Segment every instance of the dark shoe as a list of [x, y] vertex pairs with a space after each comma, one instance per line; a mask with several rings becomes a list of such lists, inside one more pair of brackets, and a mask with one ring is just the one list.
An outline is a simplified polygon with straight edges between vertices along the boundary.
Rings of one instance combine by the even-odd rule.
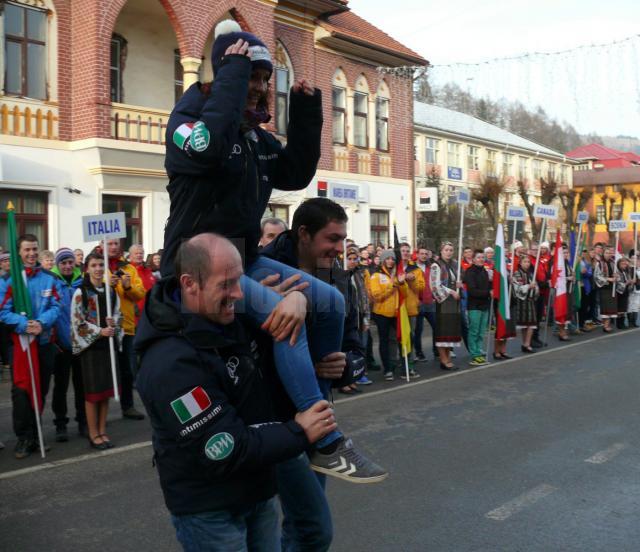
[[521, 350], [523, 353], [527, 353], [530, 354], [535, 353], [535, 351], [532, 347], [528, 346], [530, 347], [521, 346]]
[[94, 437], [93, 438], [89, 436], [88, 438], [91, 448], [102, 451], [107, 450], [108, 446], [107, 445], [104, 441], [100, 443], [96, 443], [95, 440], [102, 437], [100, 436], [102, 435], [98, 435]]
[[427, 361], [427, 359], [423, 353], [417, 353], [415, 356], [417, 362], [422, 362]]
[[540, 348], [544, 347], [544, 345], [538, 338], [534, 338], [531, 343], [531, 346], [534, 348]]
[[560, 336], [558, 337], [559, 341], [567, 342], [572, 340], [569, 337], [565, 336]]
[[107, 449], [111, 449], [114, 448], [115, 445], [113, 445], [106, 434], [102, 434], [98, 436], [102, 438], [104, 444], [105, 444]]
[[381, 370], [381, 366], [374, 362], [368, 362], [367, 365], [367, 371], [379, 371]]
[[513, 357], [505, 353], [501, 353], [500, 355], [503, 360], [512, 359]]
[[353, 389], [349, 387], [343, 387], [338, 390], [339, 393], [347, 395], [354, 395], [358, 393]]
[[443, 370], [448, 371], [455, 371], [459, 369], [454, 365], [452, 364], [446, 365], [441, 362], [440, 364], [440, 368]]
[[394, 380], [394, 376], [393, 372], [385, 372], [384, 377], [385, 380], [388, 381], [392, 381]]
[[314, 471], [342, 479], [354, 483], [377, 483], [387, 478], [388, 472], [358, 451], [353, 445], [351, 439], [343, 439], [333, 453], [325, 454], [317, 450], [312, 453], [309, 458], [311, 467]]
[[133, 407], [130, 408], [122, 412], [123, 418], [134, 420], [142, 420], [146, 417], [142, 413], [138, 411]]
[[31, 452], [29, 449], [29, 441], [24, 439], [20, 439], [16, 444], [14, 450], [15, 457], [18, 459], [22, 459], [25, 458], [31, 454]]
[[55, 437], [56, 442], [66, 442], [69, 440], [66, 426], [56, 426]]
[[[28, 449], [29, 453], [39, 452], [40, 450], [39, 442], [36, 440], [29, 440], [28, 443]], [[44, 450], [45, 452], [49, 452], [51, 450], [51, 446], [47, 445], [46, 441], [44, 444]]]
[[494, 360], [498, 360], [499, 361], [504, 360], [503, 356], [500, 354], [493, 353], [493, 355], [492, 355]]

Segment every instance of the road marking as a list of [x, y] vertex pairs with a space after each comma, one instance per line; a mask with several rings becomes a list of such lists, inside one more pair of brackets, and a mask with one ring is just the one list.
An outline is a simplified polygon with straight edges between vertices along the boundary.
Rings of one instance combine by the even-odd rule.
[[628, 446], [624, 443], [618, 443], [611, 446], [606, 449], [599, 452], [589, 458], [585, 460], [585, 462], [595, 464], [602, 464], [614, 458], [623, 450]]
[[59, 460], [48, 462], [27, 468], [3, 473], [0, 473], [0, 480], [12, 478], [44, 470], [81, 462], [87, 460], [95, 459], [118, 454], [146, 447], [151, 446], [152, 441], [145, 441], [111, 449], [104, 451], [77, 456]]
[[340, 399], [334, 401], [335, 405], [374, 397], [411, 388], [418, 386], [465, 375], [506, 365], [520, 361], [533, 360], [544, 355], [565, 350], [599, 341], [629, 334], [640, 331], [640, 329], [624, 330], [624, 333], [613, 333], [590, 339], [581, 340], [567, 345], [537, 351], [536, 354], [511, 358], [506, 360], [492, 363], [484, 366], [467, 369], [460, 371], [422, 380], [380, 390], [371, 392], [367, 392], [357, 396]]
[[542, 484], [497, 508], [487, 513], [484, 517], [498, 521], [504, 521], [513, 515], [521, 511], [525, 508], [532, 505], [557, 490], [555, 487], [547, 484]]

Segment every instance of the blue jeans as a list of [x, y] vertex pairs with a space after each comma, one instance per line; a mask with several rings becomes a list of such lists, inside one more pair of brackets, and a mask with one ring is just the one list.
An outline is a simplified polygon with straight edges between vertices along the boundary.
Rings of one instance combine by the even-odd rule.
[[277, 473], [278, 491], [283, 512], [282, 537], [282, 552], [291, 552], [308, 551], [321, 552], [329, 550], [333, 535], [333, 529], [330, 509], [324, 491], [326, 477], [311, 470], [306, 453], [297, 457], [281, 463], [277, 465]]
[[413, 338], [413, 347], [416, 354], [423, 354], [422, 341], [422, 336], [424, 325], [424, 319], [426, 319], [430, 326], [432, 331], [432, 351], [435, 358], [438, 358], [438, 352], [435, 346], [436, 321], [435, 312], [435, 305], [429, 305], [421, 304], [415, 327]]
[[275, 498], [266, 501], [257, 503], [239, 512], [232, 513], [226, 510], [206, 512], [197, 514], [177, 516], [171, 516], [177, 537], [185, 552], [276, 552], [280, 549], [277, 511], [275, 507]]
[[[307, 298], [310, 309], [309, 327], [313, 330], [308, 341], [304, 326], [295, 345], [291, 346], [288, 339], [274, 343], [274, 359], [279, 376], [286, 391], [298, 411], [305, 411], [318, 401], [328, 397], [331, 387], [331, 380], [316, 378], [314, 364], [328, 354], [342, 349], [342, 338], [345, 315], [345, 305], [343, 296], [338, 290], [305, 273], [260, 255], [246, 270], [246, 275], [241, 278], [241, 286], [245, 297], [237, 305], [238, 312], [245, 312], [253, 320], [259, 323], [263, 323], [282, 298], [278, 293], [258, 283], [267, 276], [277, 273], [282, 281], [295, 274], [301, 274], [301, 282], [309, 282], [310, 286], [303, 292]], [[315, 444], [320, 448], [328, 445], [342, 436], [335, 430]]]

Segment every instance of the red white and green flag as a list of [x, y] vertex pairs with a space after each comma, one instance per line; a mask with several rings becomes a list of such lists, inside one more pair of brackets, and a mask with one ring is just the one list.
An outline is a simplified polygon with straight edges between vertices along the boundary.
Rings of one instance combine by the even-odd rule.
[[494, 301], [496, 301], [498, 308], [498, 312], [503, 320], [510, 320], [510, 315], [508, 273], [506, 263], [506, 251], [504, 241], [504, 233], [502, 224], [498, 224], [496, 239], [495, 244], [493, 286]]
[[[13, 344], [13, 377], [14, 385], [27, 393], [34, 409], [38, 406], [40, 413], [43, 407], [40, 390], [40, 374], [38, 358], [38, 344], [34, 336], [12, 332], [11, 336]], [[10, 255], [10, 264], [11, 284], [8, 288], [2, 304], [11, 301], [11, 307], [14, 312], [32, 319], [32, 305], [26, 282], [26, 273], [18, 251], [17, 242], [17, 230], [14, 205], [10, 202], [7, 206], [7, 216], [8, 236]], [[31, 357], [34, 381], [32, 385], [29, 363], [29, 352]], [[35, 387], [37, 398], [33, 396], [33, 387]]]
[[211, 406], [211, 401], [207, 393], [202, 387], [198, 386], [170, 403], [172, 409], [181, 423], [185, 423], [197, 416]]
[[557, 232], [551, 283], [555, 291], [554, 305], [555, 321], [559, 324], [565, 324], [568, 320], [568, 301], [566, 280], [565, 261], [560, 229]]

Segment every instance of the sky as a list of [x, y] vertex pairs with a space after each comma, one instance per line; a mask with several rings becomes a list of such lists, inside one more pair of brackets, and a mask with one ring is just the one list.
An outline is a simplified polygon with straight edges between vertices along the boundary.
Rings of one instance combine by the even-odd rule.
[[[426, 58], [434, 67], [429, 71], [434, 85], [454, 81], [474, 95], [523, 101], [529, 108], [540, 105], [553, 117], [571, 124], [581, 133], [594, 132], [603, 135], [622, 135], [640, 136], [640, 36], [640, 0], [610, 0], [606, 2], [591, 0], [485, 0], [457, 0], [450, 2], [427, 0], [350, 0], [349, 8]], [[531, 56], [535, 52], [545, 53], [620, 40], [636, 36], [627, 43], [599, 48], [587, 48], [560, 55]], [[529, 59], [483, 63], [492, 59], [523, 55], [530, 54]], [[481, 63], [477, 66], [445, 66], [460, 63]]]

